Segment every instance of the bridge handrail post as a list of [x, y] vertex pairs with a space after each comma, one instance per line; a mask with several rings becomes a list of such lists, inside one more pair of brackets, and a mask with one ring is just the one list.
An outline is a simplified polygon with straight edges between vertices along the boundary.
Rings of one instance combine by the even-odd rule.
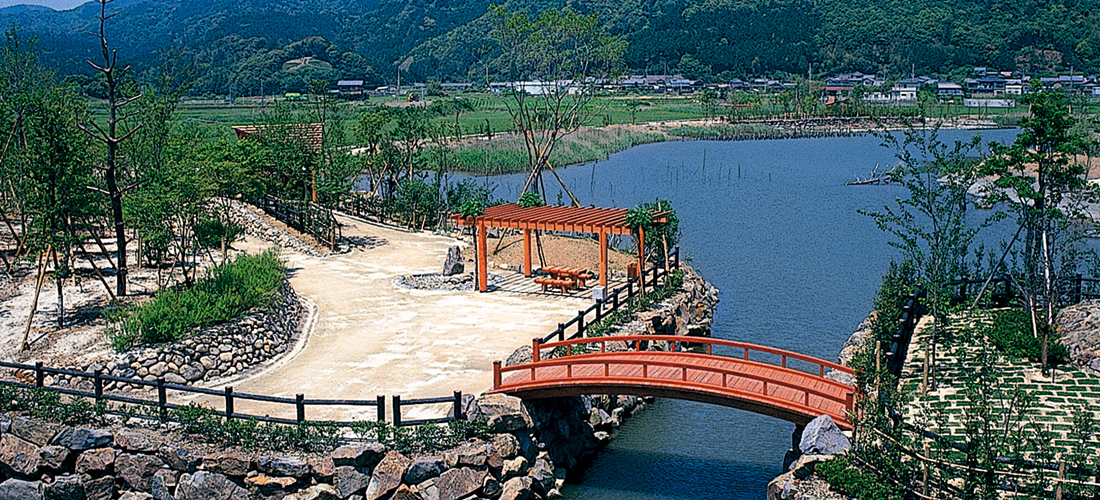
[[541, 345], [542, 339], [537, 337], [532, 340], [532, 362], [540, 362], [540, 357]]
[[[498, 390], [500, 388], [502, 381], [501, 369], [502, 363], [498, 360], [493, 362], [493, 386], [494, 390]], [[537, 353], [537, 350], [532, 352]], [[534, 355], [537, 356], [537, 354]]]
[[845, 395], [845, 407], [847, 412], [854, 412], [854, 392], [848, 391]]

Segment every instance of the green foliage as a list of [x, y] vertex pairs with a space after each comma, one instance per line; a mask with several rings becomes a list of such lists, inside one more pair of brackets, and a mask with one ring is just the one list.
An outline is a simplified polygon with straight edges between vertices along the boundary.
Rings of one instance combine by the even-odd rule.
[[[661, 263], [672, 248], [678, 243], [680, 235], [679, 220], [669, 201], [659, 199], [652, 202], [645, 202], [629, 210], [626, 216], [626, 222], [634, 229], [643, 229], [645, 241], [647, 258]], [[657, 222], [656, 214], [661, 214], [665, 221], [661, 223]]]
[[108, 334], [113, 347], [118, 350], [127, 350], [139, 344], [154, 344], [174, 341], [184, 338], [193, 330], [228, 321], [251, 308], [269, 306], [276, 298], [286, 276], [286, 268], [272, 250], [258, 255], [242, 255], [228, 262], [210, 269], [206, 276], [190, 287], [177, 287], [159, 291], [150, 302], [125, 309], [114, 318], [116, 322]]
[[223, 242], [228, 245], [237, 239], [245, 230], [238, 225], [230, 223], [226, 223], [219, 219], [207, 219], [201, 221], [194, 226], [195, 237], [199, 246], [206, 248], [214, 248], [220, 246]]
[[[985, 335], [996, 347], [1010, 356], [1035, 361], [1041, 360], [1043, 333], [1038, 338], [1033, 335], [1030, 315], [1024, 309], [1011, 309], [993, 313], [993, 324], [985, 331]], [[1048, 342], [1048, 364], [1066, 364], [1069, 359], [1069, 353], [1066, 347], [1059, 342], [1056, 334], [1050, 334]], [[1041, 331], [1050, 328], [1039, 318], [1039, 327]]]
[[517, 205], [523, 208], [528, 208], [545, 206], [545, 202], [541, 196], [537, 192], [531, 191], [527, 191], [522, 194], [519, 199]]
[[852, 459], [847, 456], [838, 456], [817, 465], [815, 471], [824, 478], [834, 490], [858, 500], [901, 500], [905, 498], [904, 489], [893, 485], [889, 481], [884, 481], [852, 464]]
[[464, 201], [459, 208], [458, 213], [467, 217], [477, 217], [483, 215], [485, 211], [485, 208], [480, 199], [471, 197]]
[[0, 411], [14, 411], [28, 413], [34, 417], [49, 421], [63, 423], [69, 425], [77, 425], [91, 422], [104, 414], [106, 410], [106, 403], [94, 404], [80, 398], [71, 399], [62, 397], [61, 393], [35, 388], [24, 388], [8, 385], [0, 385]]
[[218, 443], [250, 449], [281, 451], [293, 449], [310, 452], [323, 452], [333, 450], [341, 441], [339, 428], [333, 425], [306, 421], [295, 425], [261, 423], [254, 419], [226, 419], [207, 407], [192, 403], [171, 410], [170, 419], [181, 423], [184, 431], [208, 442]]
[[892, 339], [892, 335], [896, 333], [907, 297], [913, 292], [916, 285], [915, 271], [911, 263], [905, 262], [900, 264], [891, 260], [888, 270], [882, 277], [882, 283], [874, 298], [874, 309], [876, 313], [872, 323], [872, 337], [880, 342], [888, 342]]

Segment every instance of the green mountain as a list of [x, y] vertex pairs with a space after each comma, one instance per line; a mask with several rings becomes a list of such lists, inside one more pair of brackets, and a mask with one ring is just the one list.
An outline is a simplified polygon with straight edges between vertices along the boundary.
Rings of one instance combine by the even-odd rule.
[[[629, 42], [625, 63], [632, 71], [654, 73], [681, 71], [698, 77], [771, 75], [776, 72], [806, 74], [812, 63], [815, 74], [842, 71], [880, 72], [899, 76], [911, 73], [947, 73], [974, 65], [1038, 73], [1074, 70], [1080, 74], [1100, 71], [1100, 0], [513, 0], [511, 8], [535, 11], [558, 6], [598, 14], [611, 33], [623, 35]], [[257, 93], [262, 83], [267, 91], [303, 90], [311, 79], [361, 78], [378, 85], [396, 80], [397, 63], [413, 57], [406, 80], [482, 81], [498, 62], [489, 38], [488, 0], [212, 0], [200, 2], [176, 0], [114, 0], [107, 9], [118, 14], [108, 23], [107, 38], [119, 51], [120, 60], [133, 65], [138, 75], [148, 77], [169, 71], [190, 75], [193, 93]], [[98, 2], [67, 11], [22, 7], [0, 8], [0, 23], [37, 37], [46, 62], [91, 89], [86, 59], [99, 59], [96, 41]], [[290, 61], [307, 57], [327, 64], [286, 65]]]

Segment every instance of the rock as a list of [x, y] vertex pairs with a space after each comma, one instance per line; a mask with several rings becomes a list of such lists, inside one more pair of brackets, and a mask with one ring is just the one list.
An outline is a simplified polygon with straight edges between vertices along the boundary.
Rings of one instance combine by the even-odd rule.
[[436, 484], [436, 479], [430, 479], [426, 481], [415, 485], [415, 489], [421, 496], [425, 500], [438, 500], [440, 499], [438, 486]]
[[849, 449], [851, 445], [850, 441], [828, 415], [823, 415], [816, 418], [805, 426], [799, 447], [803, 454], [834, 455], [843, 453]]
[[515, 477], [508, 480], [502, 485], [502, 492], [499, 500], [527, 500], [531, 499], [533, 495], [532, 490], [533, 481], [530, 477], [525, 476], [521, 477]]
[[367, 443], [341, 446], [332, 452], [332, 459], [335, 466], [349, 466], [370, 468], [377, 464], [385, 455], [388, 449], [385, 445], [377, 442], [369, 442]]
[[148, 454], [156, 451], [156, 446], [144, 435], [138, 432], [127, 429], [120, 429], [115, 434], [114, 438], [116, 446], [127, 452], [135, 453], [144, 453]]
[[238, 452], [227, 452], [205, 456], [202, 460], [202, 468], [205, 470], [222, 474], [229, 476], [242, 477], [249, 473], [251, 461], [248, 457]]
[[164, 362], [157, 362], [149, 367], [148, 370], [149, 374], [155, 377], [160, 377], [165, 374], [168, 370], [168, 365]]
[[370, 476], [361, 472], [354, 467], [350, 466], [337, 466], [333, 481], [337, 496], [342, 499], [364, 490], [370, 484]]
[[367, 490], [364, 494], [365, 500], [377, 500], [387, 496], [398, 488], [405, 473], [412, 461], [403, 455], [395, 451], [390, 451], [374, 468]]
[[590, 413], [588, 422], [594, 429], [601, 430], [609, 430], [612, 426], [612, 421], [610, 415], [602, 409], [597, 408], [593, 408]]
[[258, 474], [244, 479], [245, 484], [257, 488], [263, 497], [276, 496], [284, 496], [297, 488], [298, 480], [292, 477], [274, 477], [263, 474]]
[[548, 468], [545, 461], [540, 459], [536, 463], [535, 467], [530, 470], [527, 477], [531, 478], [533, 482], [532, 487], [533, 491], [541, 496], [545, 496], [545, 494], [555, 487], [555, 477], [552, 470]]
[[115, 467], [116, 475], [122, 483], [137, 491], [148, 492], [150, 488], [150, 482], [155, 473], [165, 464], [155, 456], [140, 454], [122, 454], [115, 459]]
[[555, 488], [547, 492], [546, 497], [545, 495], [546, 500], [559, 500], [564, 498], [563, 494], [559, 490]]
[[58, 476], [52, 483], [44, 484], [41, 489], [44, 500], [84, 500], [86, 499], [82, 477], [79, 475]]
[[452, 450], [447, 451], [444, 455], [444, 459], [448, 468], [465, 467], [481, 467], [485, 466], [487, 459], [487, 444], [481, 441], [464, 444]]
[[8, 432], [28, 442], [38, 446], [44, 446], [48, 444], [53, 437], [65, 427], [61, 425], [52, 423], [31, 420], [24, 417], [16, 417], [11, 420], [10, 428]]
[[40, 466], [55, 471], [61, 471], [63, 468], [71, 453], [66, 447], [52, 445], [43, 447], [39, 449]]
[[100, 475], [109, 472], [114, 464], [118, 453], [118, 451], [112, 448], [99, 448], [81, 453], [76, 462], [75, 467], [76, 472], [82, 474]]
[[310, 462], [310, 469], [313, 476], [320, 482], [331, 482], [333, 477], [335, 474], [335, 465], [330, 457], [319, 460]]
[[411, 463], [403, 478], [404, 483], [414, 485], [439, 476], [447, 467], [443, 460], [436, 458], [422, 458], [416, 460]]
[[505, 367], [528, 363], [533, 360], [532, 353], [532, 346], [528, 345], [524, 345], [517, 349], [505, 360], [504, 365]]
[[475, 405], [476, 411], [468, 418], [475, 420], [480, 417], [486, 418], [488, 425], [497, 433], [506, 433], [526, 429], [532, 426], [533, 422], [521, 399], [502, 394], [488, 394], [478, 398]]
[[792, 473], [795, 478], [800, 480], [805, 479], [814, 473], [817, 464], [828, 460], [832, 456], [824, 455], [802, 455], [791, 464], [788, 469]]
[[202, 457], [189, 450], [172, 446], [165, 446], [160, 449], [156, 456], [160, 458], [173, 469], [182, 472], [194, 472], [202, 461]]
[[519, 441], [514, 435], [508, 434], [498, 434], [492, 438], [490, 445], [491, 451], [498, 455], [503, 459], [510, 459], [516, 457], [520, 452], [520, 445]]
[[766, 488], [765, 500], [787, 500], [790, 496], [793, 480], [793, 474], [789, 472], [782, 474], [770, 481]]
[[398, 487], [391, 498], [391, 500], [423, 500], [422, 496], [407, 485], [403, 484]]
[[149, 493], [139, 492], [127, 491], [120, 496], [119, 500], [152, 500], [153, 496]]
[[281, 476], [289, 476], [297, 478], [303, 478], [309, 475], [311, 471], [310, 464], [294, 457], [261, 457], [258, 462], [258, 469], [267, 474]]
[[449, 248], [443, 267], [442, 272], [442, 276], [451, 276], [465, 272], [464, 269], [461, 248], [457, 246], [453, 246]]
[[187, 385], [188, 381], [179, 375], [173, 372], [168, 372], [164, 377], [165, 382], [173, 384], [182, 385]]
[[21, 480], [12, 478], [0, 483], [0, 500], [37, 500], [42, 498], [39, 487], [39, 483]]
[[520, 476], [524, 476], [527, 472], [528, 468], [528, 462], [526, 458], [522, 456], [520, 456], [513, 459], [504, 461], [501, 472], [501, 478], [504, 479]]
[[488, 473], [485, 471], [479, 471], [469, 468], [461, 468], [457, 469], [450, 469], [441, 474], [435, 481], [439, 491], [439, 500], [456, 500], [472, 494], [476, 492], [481, 488]]
[[483, 482], [480, 495], [490, 499], [498, 499], [502, 492], [502, 485], [498, 480], [491, 475], [486, 475]]
[[95, 479], [91, 479], [90, 476], [85, 476], [83, 483], [85, 498], [88, 500], [110, 500], [114, 498], [116, 478], [112, 476], [105, 476]]
[[188, 381], [195, 381], [200, 379], [204, 376], [206, 369], [201, 363], [192, 363], [181, 366], [178, 374]]
[[200, 470], [192, 474], [182, 474], [175, 495], [175, 500], [249, 500], [248, 491], [231, 481], [225, 475]]
[[41, 460], [38, 447], [33, 444], [18, 437], [13, 434], [7, 434], [0, 437], [0, 461], [15, 474], [26, 477], [36, 476], [41, 464]]
[[154, 475], [150, 483], [150, 492], [154, 500], [175, 500], [170, 493], [178, 484], [179, 472], [168, 469], [160, 469]]
[[282, 498], [285, 500], [338, 500], [336, 491], [331, 485], [325, 484], [318, 484]]
[[68, 447], [71, 451], [81, 451], [106, 446], [113, 442], [113, 435], [110, 431], [97, 429], [77, 428], [66, 428], [61, 431], [51, 440], [51, 444]]

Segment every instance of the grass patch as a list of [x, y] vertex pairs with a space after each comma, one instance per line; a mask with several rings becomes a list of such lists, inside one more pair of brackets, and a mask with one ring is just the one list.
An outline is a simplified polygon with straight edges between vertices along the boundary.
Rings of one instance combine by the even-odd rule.
[[[623, 128], [586, 128], [562, 139], [551, 154], [550, 163], [556, 167], [580, 164], [607, 158], [610, 154], [628, 149], [634, 146], [668, 140], [668, 135], [660, 132], [645, 132]], [[529, 169], [528, 160], [525, 144], [520, 137], [510, 137], [463, 145], [453, 149], [451, 154], [457, 171], [481, 174], [502, 174], [524, 172]]]
[[221, 265], [211, 268], [204, 277], [190, 287], [176, 287], [159, 291], [151, 301], [116, 312], [110, 319], [115, 323], [107, 332], [112, 346], [121, 352], [139, 345], [148, 345], [172, 342], [186, 337], [196, 330], [232, 320], [247, 310], [258, 307], [269, 307], [275, 300], [286, 276], [286, 269], [273, 250], [256, 255], [242, 255]]

